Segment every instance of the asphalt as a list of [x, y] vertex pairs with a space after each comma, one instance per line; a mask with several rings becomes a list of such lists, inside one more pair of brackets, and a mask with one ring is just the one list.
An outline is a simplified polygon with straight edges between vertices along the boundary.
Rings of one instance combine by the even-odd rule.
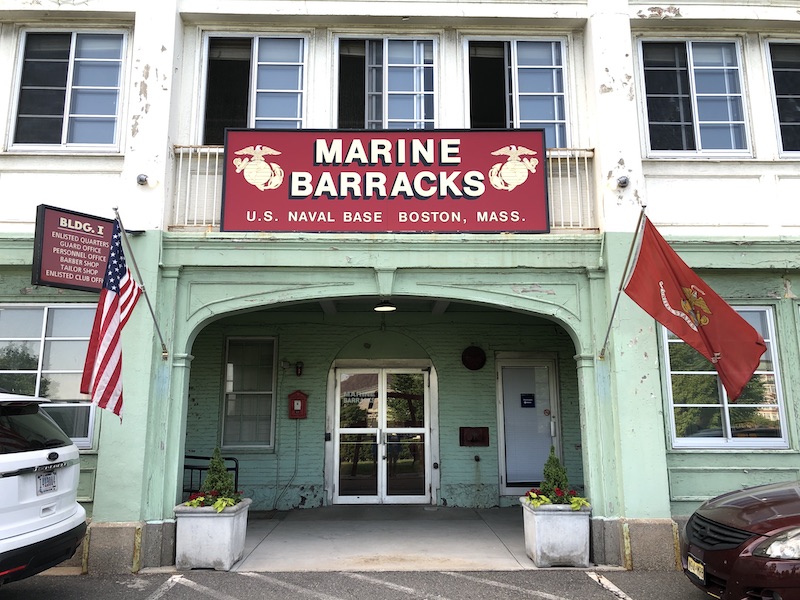
[[[498, 571], [528, 570], [537, 568], [526, 554], [523, 533], [522, 513], [519, 507], [480, 509], [420, 506], [339, 506], [334, 506], [272, 514], [269, 519], [250, 516], [243, 558], [231, 570], [246, 572], [337, 571]], [[591, 565], [595, 569], [603, 566]]]

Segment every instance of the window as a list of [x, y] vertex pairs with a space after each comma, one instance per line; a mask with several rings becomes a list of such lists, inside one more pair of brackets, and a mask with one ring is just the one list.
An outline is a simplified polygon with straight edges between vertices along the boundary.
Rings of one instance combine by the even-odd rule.
[[235, 38], [209, 37], [208, 42], [208, 52], [203, 143], [211, 145], [223, 145], [225, 128], [296, 129], [301, 128], [303, 116], [304, 62], [305, 45], [303, 38], [281, 37]]
[[662, 42], [642, 42], [642, 56], [650, 150], [655, 152], [668, 151], [691, 151], [695, 153], [748, 150], [745, 122], [738, 46], [736, 42]]
[[780, 43], [770, 43], [769, 49], [772, 71], [774, 92], [783, 151], [800, 151], [800, 44]]
[[766, 308], [740, 307], [736, 311], [753, 326], [764, 338], [767, 348], [753, 377], [744, 389], [740, 397], [734, 401], [728, 398], [712, 364], [691, 347], [665, 329], [665, 359], [669, 383], [669, 395], [672, 407], [673, 447], [786, 447], [786, 431], [783, 422], [783, 404], [778, 375], [772, 310]]
[[124, 35], [120, 33], [65, 33], [27, 33], [25, 37], [19, 94], [13, 139], [15, 144], [54, 145], [68, 147], [80, 145], [117, 145], [121, 100], [121, 82]]
[[567, 147], [566, 102], [564, 75], [563, 44], [559, 41], [470, 41], [469, 46], [469, 76], [470, 122], [472, 128], [531, 128], [544, 129], [547, 147]]
[[13, 305], [0, 305], [0, 387], [12, 393], [41, 396], [52, 400], [43, 408], [74, 441], [79, 447], [88, 448], [92, 442], [94, 410], [89, 397], [79, 392], [84, 361], [96, 309], [94, 305], [25, 306]]
[[338, 126], [343, 129], [431, 129], [435, 126], [434, 103], [434, 65], [432, 40], [395, 39], [339, 39], [339, 71]]
[[257, 447], [273, 446], [274, 416], [275, 344], [273, 339], [265, 338], [230, 338], [227, 342], [222, 443], [224, 447]]

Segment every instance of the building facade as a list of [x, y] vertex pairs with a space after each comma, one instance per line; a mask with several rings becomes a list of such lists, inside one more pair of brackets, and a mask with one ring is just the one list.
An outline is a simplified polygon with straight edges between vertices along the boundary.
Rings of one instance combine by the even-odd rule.
[[[52, 398], [48, 409], [82, 448], [81, 500], [92, 517], [85, 568], [130, 570], [174, 563], [173, 507], [185, 497], [194, 457], [210, 455], [216, 446], [238, 461], [238, 484], [258, 512], [354, 503], [480, 507], [509, 506], [538, 481], [551, 445], [563, 459], [573, 486], [592, 501], [593, 561], [637, 568], [675, 568], [675, 525], [703, 500], [733, 488], [798, 477], [800, 361], [800, 176], [800, 17], [792, 1], [689, 2], [661, 7], [616, 0], [437, 2], [365, 2], [258, 0], [223, 3], [175, 0], [148, 3], [99, 0], [41, 3], [1, 0], [0, 57], [14, 68], [0, 72], [0, 199], [0, 387]], [[525, 129], [544, 131], [549, 231], [522, 232], [509, 214], [488, 214], [489, 231], [436, 230], [455, 213], [451, 203], [413, 214], [402, 232], [368, 228], [343, 231], [307, 206], [296, 227], [232, 232], [221, 226], [223, 171], [236, 156], [223, 147], [227, 129], [432, 132]], [[78, 388], [98, 293], [31, 284], [37, 208], [40, 204], [113, 219], [116, 208], [129, 234], [128, 262], [148, 293], [123, 331], [124, 419], [94, 408]], [[619, 292], [639, 214], [645, 204], [649, 218], [686, 262], [763, 335], [768, 348], [746, 392], [730, 402], [712, 367]], [[374, 312], [380, 301], [393, 303], [394, 312]]]

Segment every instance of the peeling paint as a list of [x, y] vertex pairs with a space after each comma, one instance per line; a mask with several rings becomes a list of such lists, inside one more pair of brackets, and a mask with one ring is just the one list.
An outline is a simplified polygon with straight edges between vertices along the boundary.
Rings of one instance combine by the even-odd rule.
[[551, 289], [546, 289], [541, 286], [537, 284], [534, 284], [529, 286], [512, 286], [512, 290], [516, 293], [522, 294], [531, 293], [538, 293], [548, 295], [554, 295], [557, 293]]
[[599, 93], [603, 94], [612, 92], [613, 88], [605, 84], [601, 84], [600, 88], [599, 89]]
[[649, 7], [646, 11], [642, 10], [638, 11], [637, 16], [644, 19], [664, 19], [669, 18], [682, 17], [679, 7], [676, 7], [671, 5], [666, 7], [656, 7], [658, 6]]

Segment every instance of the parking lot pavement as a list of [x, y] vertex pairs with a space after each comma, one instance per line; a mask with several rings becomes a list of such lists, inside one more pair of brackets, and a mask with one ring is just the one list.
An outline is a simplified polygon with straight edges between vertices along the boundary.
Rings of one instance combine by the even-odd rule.
[[32, 600], [43, 598], [50, 600], [249, 600], [255, 598], [270, 600], [296, 599], [323, 600], [401, 600], [415, 599], [460, 600], [509, 600], [523, 598], [543, 600], [702, 600], [708, 597], [692, 586], [680, 572], [642, 572], [558, 569], [464, 572], [433, 571], [307, 572], [258, 573], [252, 572], [220, 572], [205, 570], [183, 571], [166, 570], [135, 575], [76, 575], [57, 569], [48, 573], [1, 587], [0, 594], [3, 600]]

